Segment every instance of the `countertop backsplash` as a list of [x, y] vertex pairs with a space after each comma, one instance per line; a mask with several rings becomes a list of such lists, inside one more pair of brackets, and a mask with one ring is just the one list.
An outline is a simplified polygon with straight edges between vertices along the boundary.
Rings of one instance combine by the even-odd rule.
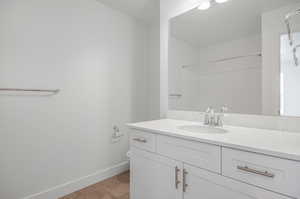
[[[275, 130], [294, 132], [299, 132], [300, 134], [300, 118], [296, 117], [283, 117], [254, 115], [232, 114], [226, 114], [224, 121], [225, 125], [240, 126], [244, 127], [257, 128]], [[167, 114], [167, 118], [172, 119], [203, 122], [204, 117], [202, 112], [187, 111], [183, 111], [169, 110]]]

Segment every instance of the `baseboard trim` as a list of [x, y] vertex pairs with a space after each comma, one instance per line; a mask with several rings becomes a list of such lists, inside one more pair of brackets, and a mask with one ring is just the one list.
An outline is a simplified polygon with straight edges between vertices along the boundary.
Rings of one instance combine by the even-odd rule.
[[56, 199], [81, 189], [93, 184], [119, 174], [128, 170], [129, 170], [129, 163], [130, 162], [126, 161], [112, 167], [98, 171], [93, 174], [65, 183], [46, 190], [39, 193], [33, 194], [22, 199]]

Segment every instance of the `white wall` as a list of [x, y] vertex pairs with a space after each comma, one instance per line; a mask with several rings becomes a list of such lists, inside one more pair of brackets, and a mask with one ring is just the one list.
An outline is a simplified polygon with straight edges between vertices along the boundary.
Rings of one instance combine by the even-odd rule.
[[170, 33], [169, 28], [169, 19], [187, 11], [193, 8], [197, 5], [203, 0], [160, 0], [160, 117], [167, 117], [168, 107], [168, 66], [169, 34]]
[[128, 145], [126, 136], [118, 144], [111, 144], [110, 140], [113, 124], [119, 125], [122, 132], [127, 133], [124, 124], [128, 122], [148, 119], [148, 71], [145, 63], [146, 49], [148, 36], [146, 29], [129, 17], [102, 5], [94, 0], [30, 0], [26, 1], [14, 0], [1, 0], [0, 5], [0, 87], [35, 88], [58, 88], [62, 91], [54, 96], [14, 96], [0, 95], [0, 198], [11, 199], [21, 198], [88, 175], [122, 162], [126, 160], [125, 154], [128, 149]]
[[[178, 93], [183, 95], [179, 98], [173, 97], [169, 97], [169, 109], [174, 110], [205, 111], [210, 106], [218, 110], [225, 104], [231, 112], [249, 114], [261, 114], [261, 57], [250, 57], [214, 63], [213, 61], [225, 58], [262, 52], [261, 51], [261, 39], [260, 35], [249, 36], [249, 37], [217, 44], [206, 47], [195, 47], [175, 38], [171, 37], [170, 41], [169, 58], [169, 93]], [[182, 68], [183, 65], [191, 65], [188, 67]]]
[[185, 78], [185, 70], [181, 67], [186, 65], [198, 63], [200, 62], [199, 55], [199, 48], [195, 47], [184, 41], [174, 37], [170, 37], [169, 44], [169, 60], [168, 58], [169, 68], [168, 87], [170, 95], [179, 94], [183, 96], [179, 97], [169, 96], [169, 109], [174, 110], [189, 110], [194, 107], [196, 99], [198, 99], [199, 94], [195, 92], [196, 86], [189, 77]]
[[148, 59], [149, 59], [148, 64], [149, 72], [148, 70], [149, 86], [149, 94], [148, 92], [149, 100], [148, 98], [149, 104], [149, 119], [159, 119], [160, 117], [160, 50], [159, 43], [160, 45], [159, 26], [159, 22], [155, 22], [149, 26], [148, 39], [148, 51], [149, 49], [148, 56], [149, 54]]

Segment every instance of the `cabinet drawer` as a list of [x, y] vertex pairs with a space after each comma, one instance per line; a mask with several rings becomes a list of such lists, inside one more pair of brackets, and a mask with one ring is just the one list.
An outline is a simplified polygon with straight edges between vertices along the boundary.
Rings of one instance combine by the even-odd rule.
[[131, 131], [130, 138], [130, 146], [133, 146], [142, 149], [152, 152], [155, 152], [156, 145], [155, 141], [155, 135], [150, 133], [132, 129]]
[[222, 148], [222, 174], [229, 177], [260, 187], [290, 196], [300, 198], [300, 186], [299, 182], [300, 176], [300, 162], [277, 158], [269, 156], [253, 153], [236, 150], [226, 148]]
[[184, 199], [201, 199], [199, 198], [206, 199], [290, 199], [290, 198], [276, 193], [240, 182], [214, 173], [205, 171], [205, 170], [186, 165], [184, 167], [186, 171], [186, 180], [187, 188], [184, 194]]
[[174, 159], [179, 160], [192, 165], [208, 170], [218, 173], [220, 173], [221, 169], [221, 148], [217, 146], [213, 145], [180, 139], [164, 136], [157, 136], [157, 153], [170, 157]]

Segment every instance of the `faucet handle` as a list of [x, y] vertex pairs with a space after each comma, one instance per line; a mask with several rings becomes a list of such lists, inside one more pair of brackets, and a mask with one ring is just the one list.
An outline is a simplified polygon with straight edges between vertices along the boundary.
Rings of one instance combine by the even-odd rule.
[[224, 106], [221, 107], [221, 111], [220, 112], [224, 114], [225, 113], [228, 111], [228, 107], [224, 105]]
[[223, 124], [224, 120], [223, 122], [225, 115], [225, 114], [228, 110], [227, 106], [223, 105], [225, 106], [222, 106], [220, 112], [217, 116], [217, 118], [215, 124], [215, 125], [219, 127], [223, 127]]
[[206, 109], [206, 113], [210, 113], [212, 109], [212, 107], [210, 106]]
[[206, 110], [205, 114], [204, 115], [204, 123], [205, 125], [209, 125], [210, 123], [210, 115], [212, 108], [210, 107], [209, 106]]

